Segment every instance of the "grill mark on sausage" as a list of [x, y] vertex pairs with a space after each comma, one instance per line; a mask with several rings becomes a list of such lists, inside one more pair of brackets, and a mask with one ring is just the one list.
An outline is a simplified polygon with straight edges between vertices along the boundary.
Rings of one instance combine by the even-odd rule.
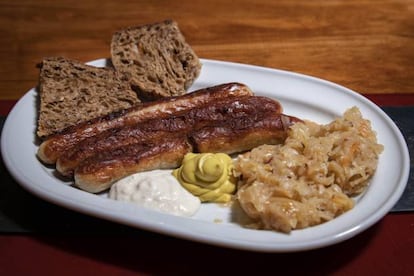
[[194, 150], [201, 153], [206, 152], [221, 152], [231, 154], [248, 150], [263, 144], [277, 144], [282, 142], [286, 139], [287, 133], [287, 129], [294, 123], [300, 121], [299, 119], [282, 114], [266, 114], [259, 119], [247, 116], [226, 121], [225, 124], [205, 127], [197, 131], [191, 133], [189, 138], [194, 147]]
[[185, 113], [181, 112], [180, 116], [174, 116], [167, 118], [159, 118], [151, 119], [135, 125], [118, 128], [114, 128], [85, 139], [61, 155], [56, 164], [57, 169], [63, 176], [71, 176], [77, 165], [84, 159], [97, 153], [97, 152], [111, 150], [134, 143], [144, 142], [148, 140], [155, 140], [162, 136], [171, 136], [177, 132], [183, 132], [183, 135], [206, 126], [221, 124], [225, 124], [233, 119], [248, 116], [249, 120], [255, 121], [268, 114], [279, 114], [281, 110], [280, 103], [270, 98], [255, 96], [245, 96], [217, 101], [210, 105], [192, 109]]
[[180, 165], [185, 154], [192, 151], [192, 146], [188, 142], [186, 138], [180, 137], [158, 140], [157, 143], [146, 143], [134, 144], [124, 147], [119, 148], [111, 152], [103, 152], [86, 159], [76, 168], [74, 176], [75, 180], [75, 185], [86, 191], [94, 193], [100, 192], [107, 189], [116, 181], [127, 175], [139, 172], [156, 169], [167, 169], [174, 168]]
[[[248, 150], [254, 147], [265, 143], [269, 144], [282, 142], [286, 137], [286, 131], [289, 126], [300, 120], [296, 118], [281, 114], [274, 114], [270, 116], [265, 116], [257, 121], [249, 119], [246, 117], [240, 117], [227, 121], [226, 125], [205, 127], [197, 131], [191, 132], [188, 137], [182, 133], [178, 133], [176, 137], [166, 136], [155, 142], [143, 142], [114, 149], [113, 151], [104, 151], [82, 161], [75, 170], [75, 184], [87, 191], [101, 191], [111, 186], [114, 181], [133, 173], [151, 169], [174, 168], [179, 166], [184, 155], [189, 152], [222, 152], [233, 153]], [[173, 150], [174, 145], [178, 145], [177, 150]], [[148, 156], [153, 156], [153, 158], [148, 159]], [[188, 145], [184, 148], [182, 145]], [[156, 155], [152, 155], [155, 151]], [[162, 166], [159, 162], [163, 162]]]
[[225, 98], [232, 97], [237, 97], [249, 95], [253, 95], [252, 91], [244, 84], [236, 83], [228, 83], [202, 89], [180, 96], [165, 98], [155, 101], [149, 103], [145, 103], [127, 110], [102, 117], [68, 128], [61, 133], [55, 135], [42, 142], [39, 147], [37, 155], [40, 160], [47, 164], [54, 164], [61, 155], [68, 149], [85, 139], [112, 128], [116, 128], [128, 125], [132, 125], [154, 117], [160, 118], [170, 116], [170, 114], [176, 114], [180, 112], [184, 112], [190, 109]]

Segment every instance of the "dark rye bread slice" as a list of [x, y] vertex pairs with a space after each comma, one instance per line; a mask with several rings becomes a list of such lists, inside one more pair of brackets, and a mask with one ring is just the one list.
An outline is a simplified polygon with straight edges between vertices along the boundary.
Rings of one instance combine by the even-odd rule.
[[112, 62], [116, 70], [131, 75], [131, 87], [137, 92], [139, 97], [148, 100], [152, 100], [164, 97], [180, 95], [184, 94], [198, 76], [201, 69], [201, 64], [198, 57], [186, 41], [179, 28], [176, 22], [171, 20], [167, 20], [159, 23], [127, 28], [119, 31], [113, 35], [111, 45], [111, 52]]
[[40, 138], [44, 138], [61, 131], [70, 126], [101, 116], [117, 111], [128, 108], [140, 102], [136, 94], [130, 87], [129, 83], [117, 72], [112, 68], [100, 68], [84, 64], [78, 61], [68, 59], [60, 57], [45, 58], [39, 66], [40, 70], [39, 82], [40, 106], [38, 120], [37, 134]]

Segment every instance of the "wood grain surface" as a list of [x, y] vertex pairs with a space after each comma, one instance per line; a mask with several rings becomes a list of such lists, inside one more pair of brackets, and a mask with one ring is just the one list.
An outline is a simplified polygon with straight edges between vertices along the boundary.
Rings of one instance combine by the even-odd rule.
[[0, 99], [18, 99], [29, 89], [37, 84], [38, 69], [34, 66], [46, 56], [61, 56], [86, 61], [109, 56], [109, 45], [112, 35], [116, 30], [129, 26], [151, 23], [170, 18], [177, 21], [186, 38], [200, 57], [251, 64], [293, 71], [315, 76], [335, 82], [364, 94], [381, 93], [414, 93], [414, 0], [399, 0], [377, 1], [364, 0], [330, 1], [315, 0], [291, 1], [256, 0], [210, 1], [187, 0], [173, 1], [108, 1], [86, 0], [78, 1], [28, 0], [10, 1], [0, 0]]

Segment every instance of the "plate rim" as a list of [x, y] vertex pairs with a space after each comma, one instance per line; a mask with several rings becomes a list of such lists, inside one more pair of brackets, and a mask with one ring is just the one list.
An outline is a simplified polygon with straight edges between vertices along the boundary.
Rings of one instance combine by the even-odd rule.
[[[253, 251], [270, 252], [288, 252], [308, 250], [328, 246], [343, 241], [352, 237], [368, 228], [383, 217], [393, 206], [402, 194], [407, 184], [410, 169], [409, 166], [404, 166], [398, 183], [405, 182], [405, 185], [400, 184], [394, 191], [391, 198], [375, 213], [375, 217], [370, 219], [368, 223], [358, 225], [327, 240], [323, 241], [319, 240], [313, 243], [309, 242], [305, 246], [288, 244], [275, 246], [274, 244], [262, 245], [256, 247], [252, 246], [250, 242], [236, 241], [229, 241], [225, 242], [218, 238], [208, 238], [200, 236], [194, 237], [195, 236], [188, 237], [186, 232], [178, 227], [165, 226], [165, 224], [155, 226], [150, 223], [145, 224], [140, 221], [138, 226], [135, 221], [131, 221], [129, 217], [121, 216], [117, 213], [125, 205], [118, 204], [120, 207], [105, 214], [98, 211], [99, 206], [94, 206], [90, 209], [86, 210], [75, 205], [79, 201], [68, 198], [57, 193], [53, 196], [46, 194], [43, 190], [46, 188], [42, 186], [33, 186], [27, 176], [19, 174], [10, 158], [6, 143], [6, 138], [11, 127], [10, 118], [18, 115], [17, 111], [34, 93], [35, 87], [26, 92], [24, 96], [20, 98], [7, 117], [3, 129], [1, 140], [1, 150], [4, 163], [9, 172], [18, 183], [30, 192], [43, 199], [57, 205], [65, 207], [78, 212], [139, 228], [150, 231], [171, 236], [210, 244], [219, 246]], [[409, 154], [405, 139], [399, 129], [383, 110], [362, 95], [338, 84], [315, 77], [294, 72], [253, 65], [231, 62], [205, 59], [201, 59], [202, 65], [236, 68], [236, 70], [250, 70], [263, 72], [280, 74], [302, 79], [306, 79], [319, 84], [324, 84], [340, 90], [361, 101], [376, 112], [379, 113], [389, 126], [400, 143], [404, 145], [400, 150], [403, 158], [403, 164], [409, 164]], [[163, 218], [164, 223], [169, 222], [172, 215], [156, 213]], [[105, 63], [108, 59], [98, 59], [87, 63], [93, 65], [101, 63]], [[155, 212], [151, 210], [139, 210], [151, 215]], [[183, 221], [185, 221], [177, 216], [173, 218]], [[186, 223], [191, 220], [185, 218]], [[96, 201], [104, 200], [105, 199], [101, 198]]]

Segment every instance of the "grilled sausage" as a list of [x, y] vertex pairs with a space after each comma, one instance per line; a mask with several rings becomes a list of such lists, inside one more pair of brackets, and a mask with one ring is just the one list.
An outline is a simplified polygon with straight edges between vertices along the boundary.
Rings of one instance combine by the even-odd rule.
[[245, 96], [253, 94], [251, 90], [245, 85], [238, 83], [228, 83], [199, 90], [180, 96], [165, 98], [152, 102], [143, 104], [129, 109], [92, 120], [69, 128], [60, 133], [48, 138], [39, 147], [37, 154], [38, 158], [46, 164], [54, 164], [61, 155], [67, 150], [86, 138], [94, 136], [107, 130], [113, 128], [119, 128], [129, 125], [133, 125], [154, 117], [159, 118], [170, 116], [170, 114], [176, 114], [180, 112], [184, 112], [190, 109], [209, 104], [224, 98]]
[[228, 122], [237, 118], [249, 116], [249, 120], [255, 121], [260, 116], [266, 116], [281, 113], [281, 108], [280, 103], [270, 98], [255, 96], [244, 96], [242, 97], [236, 97], [226, 98], [198, 108], [194, 108], [185, 113], [179, 112], [180, 117], [173, 114], [167, 118], [155, 118], [148, 120], [136, 125], [110, 129], [99, 134], [85, 139], [61, 155], [57, 161], [56, 166], [57, 170], [64, 176], [71, 176], [74, 170], [82, 160], [87, 158], [101, 151], [110, 151], [123, 146], [155, 139], [160, 136], [171, 135], [178, 132], [183, 132], [184, 137], [190, 132], [198, 130], [206, 126], [219, 125], [224, 125]]
[[116, 181], [126, 176], [134, 173], [156, 169], [166, 169], [175, 168], [180, 165], [185, 154], [192, 151], [192, 147], [188, 142], [186, 138], [180, 137], [173, 138], [159, 139], [150, 143], [133, 144], [110, 152], [102, 152], [90, 158], [86, 159], [76, 168], [74, 176], [75, 181], [75, 185], [84, 190], [93, 193], [97, 193], [107, 189]]
[[228, 120], [225, 124], [205, 127], [197, 131], [192, 132], [190, 138], [196, 152], [221, 152], [231, 154], [248, 150], [263, 144], [278, 144], [284, 141], [287, 136], [287, 129], [294, 123], [301, 121], [297, 118], [281, 114], [271, 114], [260, 119], [249, 117], [238, 118], [234, 120]]
[[177, 133], [175, 137], [167, 136], [154, 140], [118, 148], [112, 151], [104, 151], [82, 161], [75, 170], [74, 178], [77, 186], [89, 192], [100, 192], [110, 187], [112, 183], [121, 178], [137, 172], [154, 169], [174, 168], [179, 166], [186, 153], [191, 152], [222, 152], [233, 153], [247, 150], [262, 144], [273, 144], [282, 142], [285, 138], [287, 129], [290, 125], [300, 120], [299, 119], [281, 114], [275, 114], [256, 120], [250, 120], [246, 117], [240, 117], [230, 120], [223, 126], [209, 126], [191, 133], [189, 139], [182, 133]]

